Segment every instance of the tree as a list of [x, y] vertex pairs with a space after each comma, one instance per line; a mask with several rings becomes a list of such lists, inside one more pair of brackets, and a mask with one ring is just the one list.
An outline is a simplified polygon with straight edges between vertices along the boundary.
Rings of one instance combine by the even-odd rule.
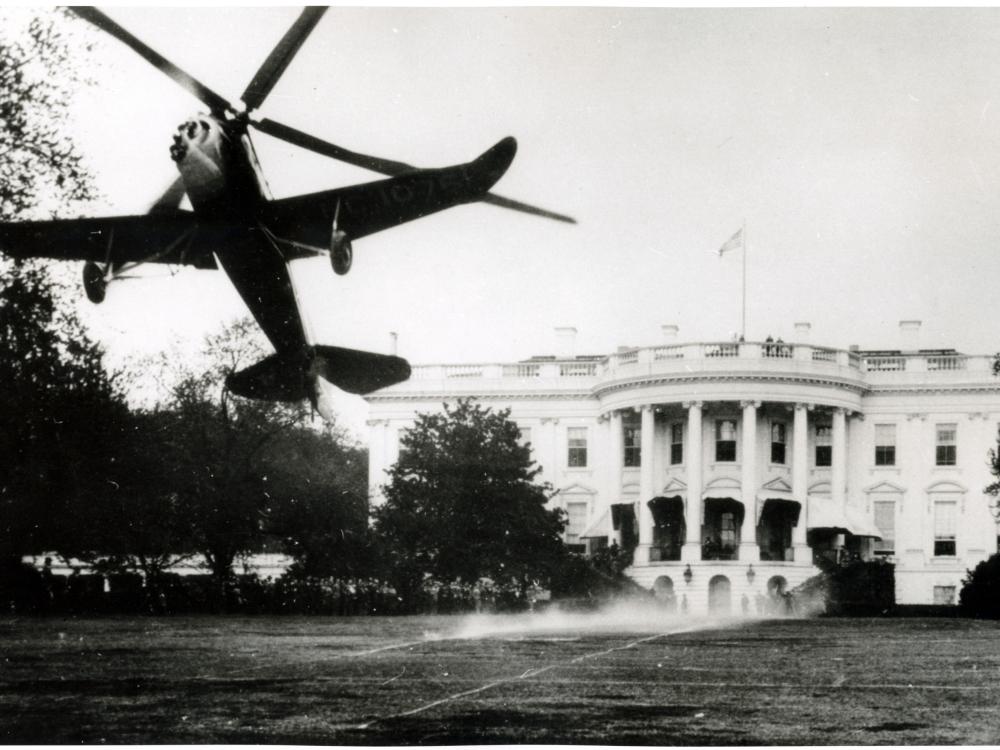
[[129, 414], [122, 391], [104, 365], [102, 348], [90, 339], [70, 307], [60, 300], [61, 290], [41, 267], [33, 264], [7, 264], [0, 286], [0, 402], [0, 554], [12, 558], [49, 549], [72, 555], [85, 547], [86, 512], [101, 497], [121, 485], [130, 470], [122, 458], [130, 427]]
[[93, 198], [91, 176], [69, 132], [69, 105], [73, 88], [81, 82], [79, 59], [85, 47], [74, 34], [75, 21], [63, 10], [45, 12], [4, 9], [4, 22], [0, 24], [0, 218], [7, 220], [20, 218], [29, 213], [51, 212]]
[[384, 487], [385, 503], [375, 510], [375, 530], [386, 561], [387, 574], [401, 598], [411, 606], [426, 575], [442, 583], [460, 582], [471, 585], [486, 577], [501, 585], [515, 585], [524, 596], [532, 583], [547, 578], [565, 554], [560, 535], [565, 524], [561, 510], [546, 508], [549, 487], [534, 482], [541, 469], [531, 461], [529, 448], [520, 444], [520, 431], [505, 409], [495, 413], [468, 400], [460, 400], [454, 408], [445, 403], [442, 414], [418, 414], [415, 426], [402, 437], [400, 459], [389, 469], [389, 483]]
[[205, 339], [204, 357], [197, 369], [164, 361], [167, 369], [173, 368], [171, 394], [156, 412], [163, 425], [163, 460], [167, 466], [164, 486], [177, 500], [177, 507], [191, 524], [191, 547], [203, 556], [221, 595], [233, 575], [236, 559], [276, 542], [295, 557], [302, 575], [344, 575], [357, 570], [367, 524], [366, 469], [363, 451], [348, 446], [344, 434], [333, 425], [311, 421], [311, 412], [300, 404], [289, 405], [239, 398], [226, 391], [226, 375], [266, 356], [266, 345], [252, 319], [242, 319], [225, 326], [222, 331]]
[[958, 601], [962, 615], [987, 619], [1000, 619], [1000, 554], [994, 554], [986, 560], [979, 562], [973, 571], [968, 571]]
[[170, 415], [158, 412], [147, 413], [139, 412], [130, 414], [128, 438], [117, 457], [120, 468], [117, 481], [89, 504], [85, 513], [86, 522], [77, 526], [82, 530], [77, 556], [106, 571], [134, 571], [142, 574], [154, 599], [159, 590], [159, 582], [168, 569], [194, 555], [193, 523], [169, 482], [170, 460], [167, 441], [172, 421]]
[[292, 574], [302, 578], [358, 579], [370, 575], [372, 563], [368, 530], [367, 465], [365, 451], [349, 444], [342, 432], [324, 423], [321, 430], [301, 426], [293, 427], [277, 437], [266, 450], [264, 458], [272, 502], [267, 527], [269, 532], [280, 539], [283, 550], [295, 559]]
[[[47, 271], [39, 264], [0, 262], [0, 436], [0, 555], [11, 559], [68, 541], [74, 512], [115, 474], [113, 435], [118, 431], [125, 404], [104, 367], [101, 349], [90, 340]], [[5, 10], [5, 22], [0, 25], [0, 220], [12, 220], [62, 209], [92, 197], [90, 177], [66, 127], [71, 90], [76, 83], [74, 56], [79, 52], [64, 11], [33, 13]]]
[[226, 374], [264, 356], [264, 345], [249, 319], [228, 324], [220, 333], [207, 337], [204, 352], [206, 366], [199, 371], [170, 362], [164, 366], [173, 368], [174, 384], [166, 401], [157, 408], [164, 425], [164, 459], [167, 465], [165, 484], [176, 495], [179, 507], [192, 523], [192, 547], [202, 555], [221, 592], [232, 577], [234, 563], [239, 556], [260, 550], [264, 539], [264, 520], [271, 503], [267, 473], [261, 461], [266, 447], [280, 432], [305, 419], [301, 408], [234, 397], [223, 387]]

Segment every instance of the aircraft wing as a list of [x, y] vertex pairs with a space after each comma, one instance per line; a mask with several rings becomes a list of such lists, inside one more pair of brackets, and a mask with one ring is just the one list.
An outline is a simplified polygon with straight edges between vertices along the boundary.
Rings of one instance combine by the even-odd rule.
[[352, 240], [465, 203], [476, 201], [496, 183], [510, 165], [516, 148], [513, 139], [504, 139], [472, 162], [442, 169], [420, 169], [388, 179], [337, 189], [276, 200], [270, 203], [268, 227], [281, 239], [317, 248], [329, 248], [333, 221]]
[[202, 269], [217, 268], [212, 252], [226, 239], [225, 227], [203, 226], [191, 212], [178, 210], [131, 216], [16, 222], [0, 222], [0, 251], [13, 259], [41, 258], [103, 262], [110, 261], [116, 265], [151, 262], [193, 266]]

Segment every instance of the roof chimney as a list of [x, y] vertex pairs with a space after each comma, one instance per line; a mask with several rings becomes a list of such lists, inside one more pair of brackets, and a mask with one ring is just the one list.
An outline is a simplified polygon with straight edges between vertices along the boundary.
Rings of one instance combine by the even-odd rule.
[[901, 351], [906, 352], [915, 352], [919, 350], [919, 344], [921, 320], [901, 320], [899, 324], [901, 340]]
[[808, 343], [811, 328], [811, 324], [808, 322], [796, 322], [794, 325], [794, 342], [803, 344]]
[[670, 345], [675, 343], [677, 339], [679, 328], [679, 326], [675, 324], [665, 324], [661, 326], [663, 339], [664, 343]]
[[556, 340], [556, 354], [557, 358], [566, 359], [570, 359], [575, 356], [577, 328], [570, 326], [561, 326], [555, 328]]

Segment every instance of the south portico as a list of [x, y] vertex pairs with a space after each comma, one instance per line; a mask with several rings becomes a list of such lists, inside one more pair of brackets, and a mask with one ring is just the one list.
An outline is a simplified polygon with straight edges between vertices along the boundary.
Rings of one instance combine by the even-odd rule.
[[[706, 582], [722, 575], [734, 596], [747, 591], [747, 584], [733, 582], [733, 566], [746, 572], [749, 566], [769, 580], [786, 568], [801, 569], [801, 575], [789, 569], [783, 585], [793, 585], [813, 573], [813, 554], [808, 542], [810, 489], [820, 477], [829, 496], [811, 498], [833, 510], [823, 518], [845, 516], [848, 420], [861, 414], [858, 410], [838, 404], [763, 396], [759, 398], [726, 398], [679, 400], [661, 398], [605, 411], [603, 421], [609, 431], [609, 485], [606, 497], [611, 499], [614, 523], [610, 541], [635, 548], [629, 574], [642, 585], [676, 586], [678, 574], [688, 579], [712, 572], [697, 589], [707, 597]], [[623, 495], [624, 486], [639, 489]]]

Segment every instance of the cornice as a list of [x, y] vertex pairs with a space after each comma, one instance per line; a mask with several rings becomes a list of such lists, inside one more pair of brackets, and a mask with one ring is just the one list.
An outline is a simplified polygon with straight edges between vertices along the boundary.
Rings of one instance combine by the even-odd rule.
[[501, 400], [505, 401], [520, 400], [547, 400], [551, 401], [574, 400], [593, 400], [593, 394], [589, 391], [559, 392], [550, 391], [546, 392], [519, 392], [515, 391], [469, 392], [456, 393], [441, 390], [398, 393], [370, 394], [362, 397], [369, 402], [393, 402], [468, 398], [478, 400]]
[[1000, 383], [930, 383], [870, 385], [858, 380], [805, 374], [734, 373], [670, 373], [640, 376], [633, 378], [600, 383], [588, 389], [531, 391], [507, 390], [471, 391], [455, 392], [442, 389], [368, 394], [364, 397], [367, 402], [398, 402], [420, 400], [469, 397], [484, 400], [541, 400], [554, 401], [599, 399], [609, 394], [628, 390], [665, 385], [680, 385], [702, 383], [758, 383], [817, 386], [845, 391], [864, 397], [925, 394], [983, 394], [1000, 395]]
[[923, 384], [903, 385], [870, 386], [866, 391], [865, 396], [928, 394], [963, 393], [988, 393], [1000, 396], [1000, 383], [994, 385], [990, 384], [935, 384], [921, 383]]
[[683, 373], [650, 375], [596, 385], [591, 391], [594, 396], [601, 397], [609, 393], [636, 388], [653, 386], [713, 382], [719, 383], [732, 382], [776, 383], [796, 385], [806, 385], [826, 387], [849, 391], [863, 396], [869, 388], [862, 382], [852, 380], [822, 376], [756, 373], [709, 373], [701, 374]]

